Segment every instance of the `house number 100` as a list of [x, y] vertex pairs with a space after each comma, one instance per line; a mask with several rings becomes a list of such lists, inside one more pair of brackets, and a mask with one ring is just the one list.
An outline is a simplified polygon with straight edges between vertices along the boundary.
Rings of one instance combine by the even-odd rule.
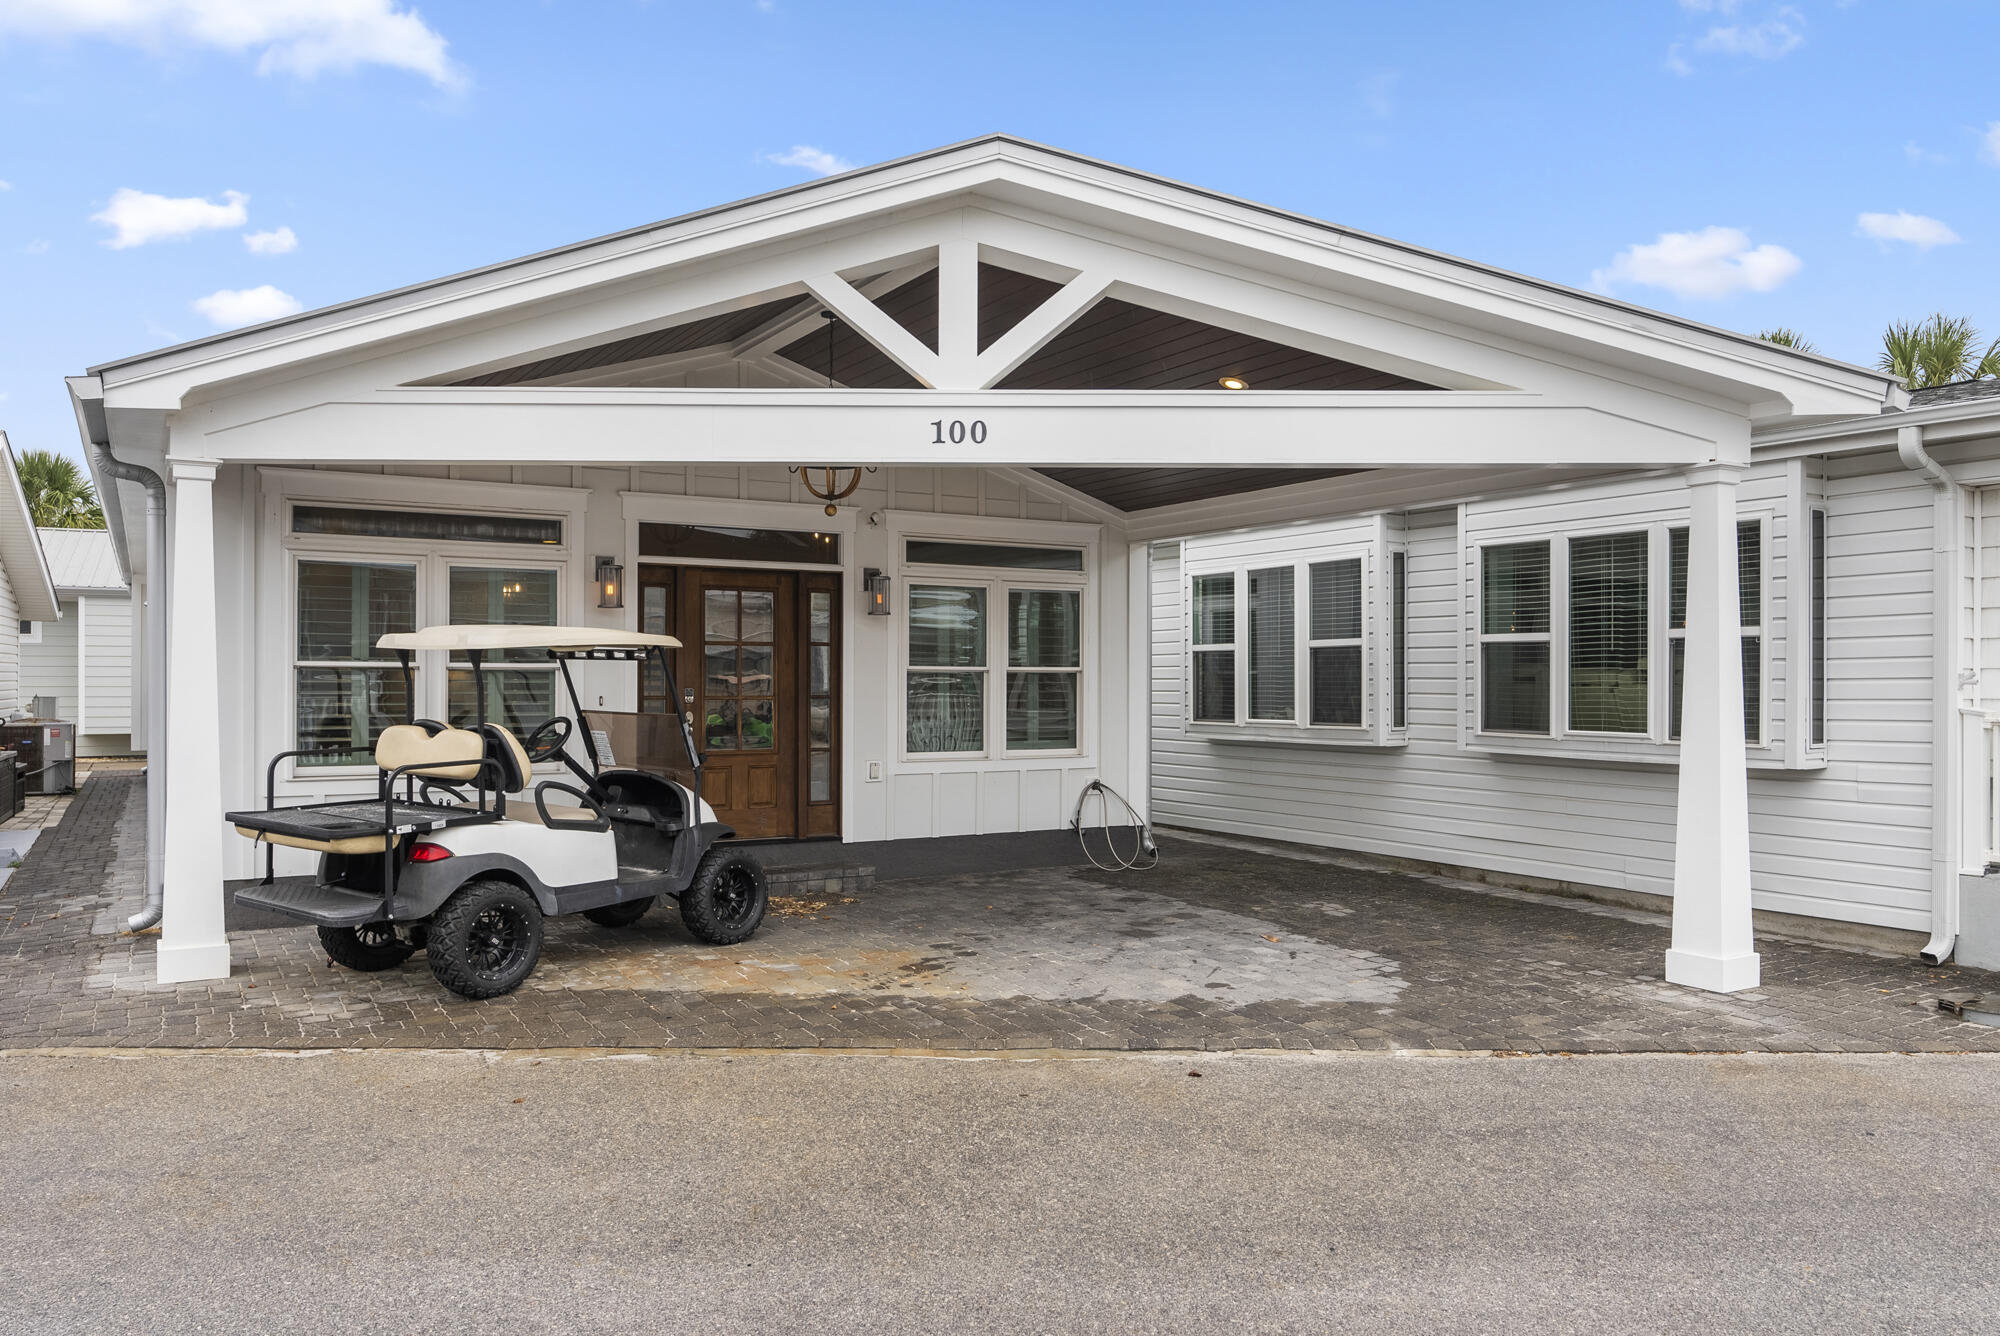
[[934, 420], [931, 424], [933, 431], [933, 444], [963, 444], [969, 441], [974, 444], [983, 444], [987, 437], [987, 426], [983, 420], [973, 420], [969, 422], [962, 420]]

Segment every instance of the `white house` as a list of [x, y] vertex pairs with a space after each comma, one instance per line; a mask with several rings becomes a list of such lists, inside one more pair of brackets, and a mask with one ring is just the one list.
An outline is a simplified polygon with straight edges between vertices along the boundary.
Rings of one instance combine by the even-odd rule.
[[[261, 802], [265, 757], [299, 746], [356, 746], [403, 707], [378, 634], [441, 621], [582, 621], [678, 634], [719, 809], [743, 834], [871, 841], [1060, 828], [1085, 783], [1101, 778], [1163, 823], [1335, 845], [1672, 901], [1670, 980], [1725, 991], [1757, 983], [1751, 910], [1856, 926], [1942, 956], [1959, 931], [1960, 873], [1982, 870], [1991, 840], [1981, 666], [2000, 605], [1981, 486], [2000, 482], [2000, 402], [1977, 391], [1919, 403], [1878, 373], [1006, 137], [991, 137], [398, 291], [95, 367], [70, 383], [126, 569], [174, 628], [154, 740], [167, 757], [152, 819], [168, 897], [158, 969], [167, 980], [226, 973], [222, 883], [254, 868], [219, 813]], [[355, 755], [279, 766], [281, 798], [360, 792], [372, 782]], [[547, 676], [523, 666], [506, 687], [505, 711], [528, 724], [549, 708]], [[448, 664], [422, 664], [419, 714], [463, 713]], [[583, 684], [612, 708], [671, 708], [609, 676]], [[622, 607], [599, 606], [603, 562], [625, 571]], [[825, 514], [825, 469], [856, 490]]]
[[23, 711], [33, 690], [24, 690], [24, 640], [32, 637], [32, 628], [58, 617], [58, 606], [51, 576], [19, 477], [16, 460], [5, 432], [0, 430], [0, 457], [4, 457], [4, 467], [0, 467], [0, 720]]
[[37, 531], [58, 599], [59, 615], [54, 621], [21, 621], [21, 694], [24, 704], [39, 696], [53, 698], [57, 704], [55, 717], [72, 721], [76, 727], [78, 756], [124, 755], [133, 752], [131, 599], [108, 530], [43, 528]]

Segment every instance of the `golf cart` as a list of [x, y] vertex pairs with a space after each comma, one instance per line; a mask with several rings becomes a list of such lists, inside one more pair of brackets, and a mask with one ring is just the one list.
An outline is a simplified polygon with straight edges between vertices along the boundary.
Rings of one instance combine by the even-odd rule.
[[[578, 913], [606, 927], [632, 924], [661, 896], [675, 897], [688, 930], [705, 943], [728, 944], [748, 939], [765, 916], [768, 886], [761, 865], [701, 799], [701, 763], [686, 716], [585, 711], [569, 669], [573, 660], [656, 663], [671, 700], [680, 700], [666, 651], [680, 644], [670, 636], [588, 628], [519, 626], [439, 626], [380, 638], [401, 664], [410, 715], [375, 739], [376, 797], [279, 808], [275, 801], [276, 768], [289, 757], [329, 754], [326, 748], [281, 753], [268, 764], [265, 809], [226, 814], [239, 833], [267, 845], [265, 880], [235, 893], [237, 903], [315, 924], [330, 959], [361, 972], [394, 969], [421, 948], [437, 981], [461, 996], [485, 999], [512, 991], [532, 972], [541, 953], [544, 916]], [[486, 659], [492, 654], [544, 650], [557, 665], [573, 714], [549, 718], [522, 738], [487, 717]], [[470, 664], [474, 685], [475, 727], [461, 728], [414, 716], [414, 655], [439, 650]], [[275, 845], [318, 852], [314, 880], [275, 878]], [[562, 763], [578, 783], [534, 779], [534, 765]], [[569, 750], [578, 728], [587, 768]], [[611, 751], [615, 735], [629, 754], [623, 767]]]

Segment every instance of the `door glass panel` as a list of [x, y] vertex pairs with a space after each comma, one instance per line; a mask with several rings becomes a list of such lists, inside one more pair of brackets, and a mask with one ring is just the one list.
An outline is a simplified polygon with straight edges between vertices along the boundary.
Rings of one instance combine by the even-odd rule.
[[737, 614], [738, 604], [736, 592], [727, 590], [709, 590], [704, 592], [703, 601], [705, 637], [709, 640], [733, 641], [739, 638]]
[[746, 642], [769, 642], [773, 639], [775, 624], [775, 594], [769, 591], [746, 590], [741, 592], [742, 624], [740, 638]]
[[831, 710], [830, 703], [823, 699], [815, 699], [809, 706], [810, 745], [817, 747], [831, 746]]
[[745, 750], [767, 750], [775, 747], [774, 710], [772, 700], [747, 700], [740, 703], [740, 747]]
[[830, 752], [816, 751], [811, 754], [809, 764], [809, 801], [814, 803], [829, 802], [832, 796], [832, 769]]
[[815, 592], [810, 595], [810, 640], [814, 643], [826, 643], [831, 640], [832, 622], [832, 595], [825, 592]]
[[810, 681], [809, 691], [816, 693], [822, 693], [830, 690], [831, 667], [831, 646], [817, 645], [809, 649]]
[[737, 688], [738, 668], [738, 651], [734, 646], [723, 648], [709, 647], [705, 652], [706, 675], [704, 693], [711, 698], [726, 698], [740, 694]]
[[710, 750], [737, 750], [737, 708], [735, 700], [710, 700], [707, 708], [704, 733], [705, 745]]

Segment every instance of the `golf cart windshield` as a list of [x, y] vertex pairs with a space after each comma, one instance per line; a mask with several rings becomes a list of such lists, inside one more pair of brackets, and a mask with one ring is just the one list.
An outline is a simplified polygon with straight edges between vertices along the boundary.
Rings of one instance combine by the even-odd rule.
[[[479, 682], [488, 657], [516, 650], [540, 650], [557, 663], [575, 720], [580, 744], [595, 769], [626, 768], [648, 770], [696, 789], [700, 764], [684, 714], [644, 714], [584, 708], [570, 671], [571, 661], [632, 662], [636, 673], [647, 660], [655, 663], [667, 682], [669, 701], [680, 700], [670, 652], [681, 647], [675, 637], [605, 628], [519, 625], [451, 625], [385, 635], [377, 642], [380, 648], [394, 652], [407, 669], [415, 653], [440, 650], [469, 663]], [[480, 722], [486, 721], [483, 685], [478, 687]]]

